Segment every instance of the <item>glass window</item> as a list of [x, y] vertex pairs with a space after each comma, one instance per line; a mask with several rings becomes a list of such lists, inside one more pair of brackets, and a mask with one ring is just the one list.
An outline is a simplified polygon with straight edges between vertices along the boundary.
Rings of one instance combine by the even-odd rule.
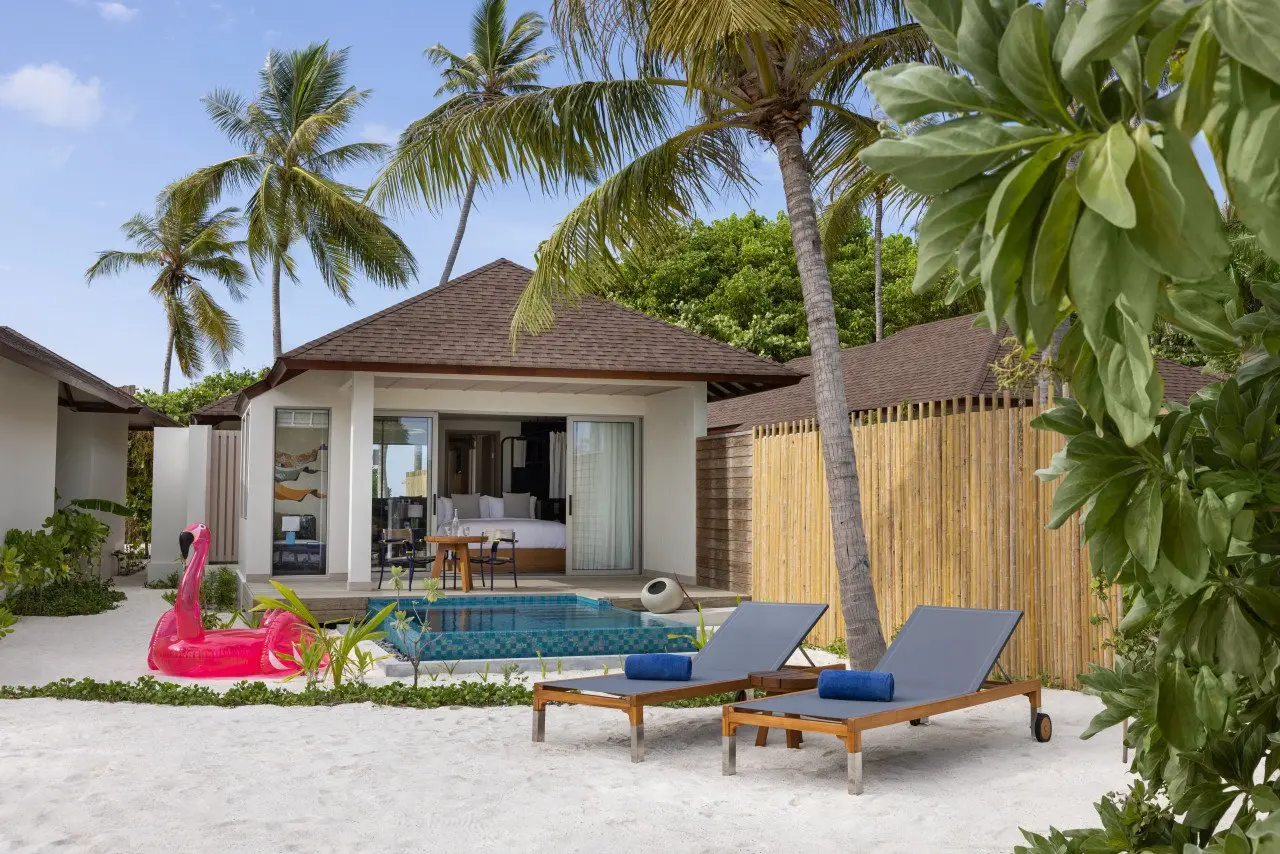
[[276, 575], [300, 575], [325, 574], [327, 565], [328, 475], [329, 410], [278, 409], [275, 414], [272, 572]]
[[385, 529], [412, 529], [415, 540], [427, 534], [430, 525], [433, 469], [433, 420], [429, 417], [375, 416], [374, 425], [373, 482], [373, 517], [375, 542]]
[[240, 445], [239, 449], [240, 457], [239, 475], [240, 479], [240, 519], [248, 519], [248, 481], [250, 422], [250, 413], [246, 410], [243, 416], [240, 437]]

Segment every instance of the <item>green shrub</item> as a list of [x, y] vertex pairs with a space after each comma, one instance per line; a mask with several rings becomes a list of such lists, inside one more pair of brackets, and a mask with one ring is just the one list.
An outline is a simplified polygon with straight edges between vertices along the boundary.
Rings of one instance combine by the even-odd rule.
[[[227, 567], [218, 567], [207, 573], [202, 580], [200, 594], [200, 603], [203, 624], [206, 629], [217, 628], [226, 628], [239, 619], [248, 624], [253, 625], [246, 615], [241, 614], [239, 610], [239, 577], [233, 570]], [[165, 589], [162, 599], [171, 605], [176, 604], [178, 580], [181, 573], [175, 572], [165, 578], [147, 585], [153, 589]], [[231, 623], [225, 623], [218, 615], [228, 613], [232, 615]], [[169, 581], [174, 582], [170, 588]]]
[[77, 575], [37, 587], [25, 587], [5, 600], [6, 607], [16, 616], [76, 616], [97, 614], [114, 608], [127, 597], [124, 593], [114, 588], [112, 580]]
[[149, 589], [177, 590], [182, 576], [182, 571], [175, 571], [157, 580], [145, 582], [144, 586]]

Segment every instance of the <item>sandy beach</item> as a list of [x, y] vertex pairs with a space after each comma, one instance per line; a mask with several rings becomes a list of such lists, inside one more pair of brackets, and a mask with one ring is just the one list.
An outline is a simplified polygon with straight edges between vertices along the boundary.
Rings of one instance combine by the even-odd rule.
[[[843, 747], [834, 739], [812, 735], [801, 750], [786, 750], [776, 735], [768, 748], [754, 748], [750, 729], [740, 734], [738, 776], [720, 776], [719, 709], [651, 709], [646, 716], [647, 762], [630, 763], [625, 717], [607, 710], [560, 706], [549, 709], [546, 744], [530, 743], [530, 708], [408, 710], [355, 705], [332, 708], [180, 708], [42, 700], [0, 701], [0, 851], [185, 852], [388, 851], [633, 851], [738, 852], [806, 850], [822, 852], [1005, 852], [1020, 841], [1018, 829], [1093, 823], [1092, 802], [1126, 783], [1116, 731], [1083, 743], [1077, 738], [1100, 704], [1084, 694], [1047, 690], [1043, 703], [1056, 722], [1053, 742], [1038, 745], [1029, 735], [1022, 698], [939, 717], [927, 727], [894, 726], [866, 737], [866, 794], [853, 798], [845, 792]], [[92, 617], [22, 621], [14, 635], [0, 642], [0, 684], [36, 684], [64, 676], [128, 679], [145, 674], [145, 641], [164, 604], [156, 591], [133, 590], [121, 609]]]

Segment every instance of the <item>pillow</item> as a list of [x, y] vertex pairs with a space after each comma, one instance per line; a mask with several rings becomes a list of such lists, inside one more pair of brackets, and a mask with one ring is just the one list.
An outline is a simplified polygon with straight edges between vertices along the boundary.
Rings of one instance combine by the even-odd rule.
[[503, 518], [533, 518], [530, 509], [532, 496], [528, 493], [503, 493]]
[[451, 498], [444, 496], [438, 496], [437, 501], [438, 522], [441, 523], [451, 522], [453, 517], [454, 505]]
[[451, 499], [460, 519], [476, 519], [481, 518], [480, 511], [480, 494], [455, 494], [451, 496]]
[[486, 519], [501, 518], [504, 509], [503, 502], [501, 498], [486, 495], [481, 495], [480, 500], [480, 518]]

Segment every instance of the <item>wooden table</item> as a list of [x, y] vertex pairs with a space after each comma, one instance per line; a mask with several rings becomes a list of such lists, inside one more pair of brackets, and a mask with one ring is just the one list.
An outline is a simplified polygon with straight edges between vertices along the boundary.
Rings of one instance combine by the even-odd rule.
[[[752, 689], [763, 692], [767, 696], [773, 696], [816, 689], [819, 676], [819, 671], [810, 669], [788, 668], [776, 671], [756, 672], [748, 675]], [[786, 746], [791, 749], [798, 749], [802, 742], [802, 733], [794, 730], [786, 730]], [[760, 747], [767, 745], [768, 727], [758, 727], [755, 744]]]
[[424, 537], [425, 542], [437, 545], [431, 577], [440, 579], [443, 585], [444, 562], [450, 549], [457, 553], [459, 563], [458, 570], [462, 579], [462, 592], [471, 592], [472, 582], [470, 560], [470, 546], [487, 542], [487, 537], [483, 535], [463, 536], [433, 535]]

